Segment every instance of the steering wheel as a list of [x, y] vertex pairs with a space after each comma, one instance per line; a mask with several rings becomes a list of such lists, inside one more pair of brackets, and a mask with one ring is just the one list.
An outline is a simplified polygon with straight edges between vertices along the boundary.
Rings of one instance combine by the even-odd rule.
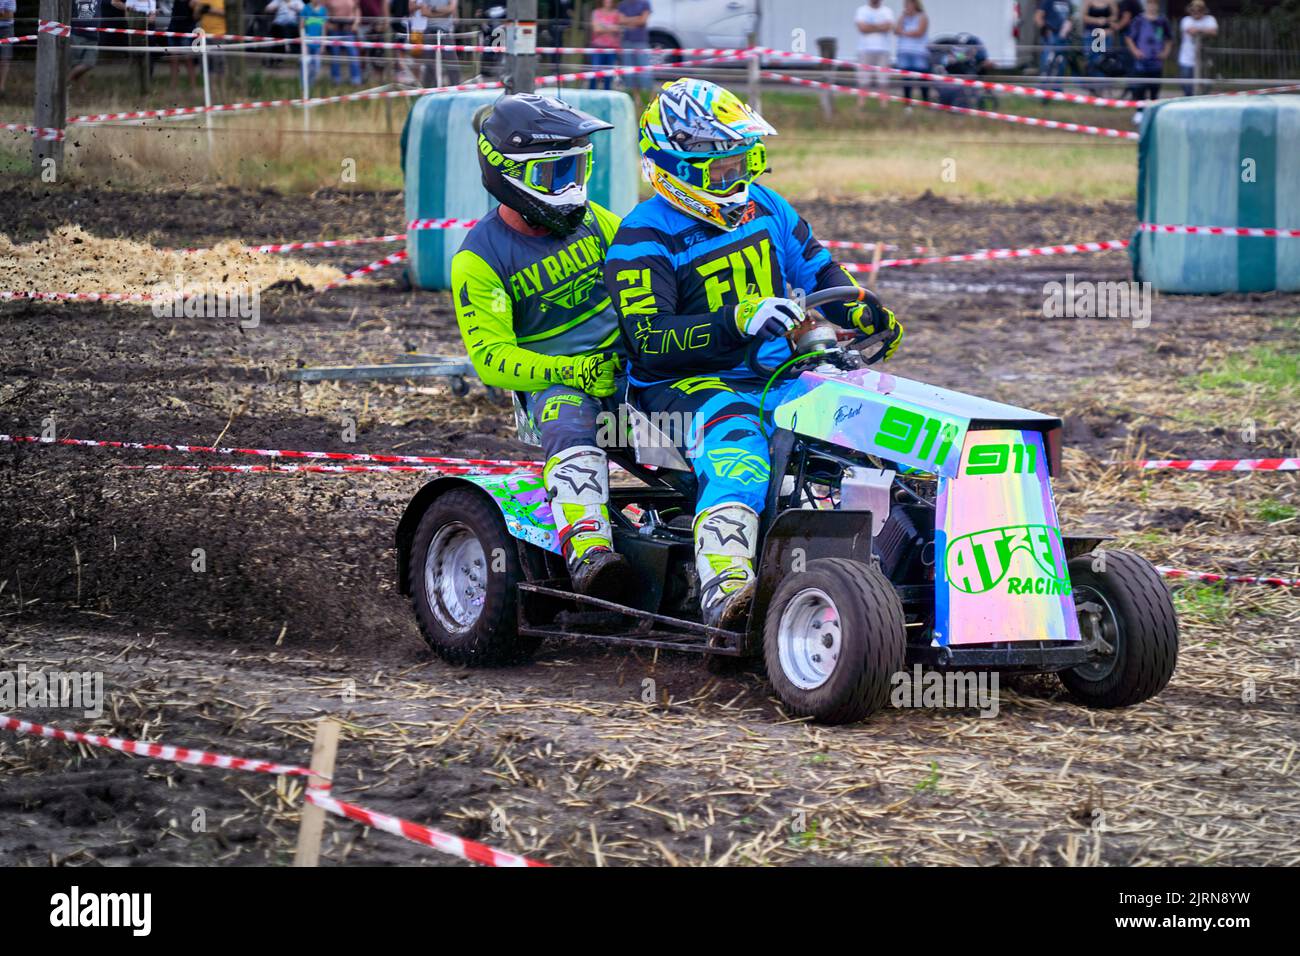
[[[787, 359], [784, 371], [793, 374], [812, 364], [819, 364], [844, 356], [848, 351], [858, 355], [849, 367], [861, 367], [872, 364], [883, 358], [891, 332], [887, 329], [869, 336], [859, 334], [842, 348], [833, 336], [836, 327], [812, 313], [817, 307], [830, 303], [864, 302], [871, 313], [873, 326], [883, 323], [887, 311], [877, 296], [869, 290], [853, 286], [841, 286], [818, 291], [806, 297], [804, 304], [810, 320], [792, 331], [788, 337], [798, 361]], [[754, 338], [746, 348], [744, 360], [748, 368], [763, 379], [771, 378], [781, 368], [781, 364], [769, 368], [760, 361], [760, 351], [765, 342]], [[863, 354], [877, 345], [881, 346], [868, 358]]]

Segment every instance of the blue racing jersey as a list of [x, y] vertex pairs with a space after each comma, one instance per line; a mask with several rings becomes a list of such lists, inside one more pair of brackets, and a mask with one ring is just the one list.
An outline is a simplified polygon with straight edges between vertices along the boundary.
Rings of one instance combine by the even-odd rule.
[[[791, 296], [795, 289], [807, 294], [835, 286], [857, 286], [848, 272], [835, 263], [788, 201], [773, 191], [755, 183], [749, 187], [749, 207], [736, 230], [728, 232], [683, 213], [657, 195], [639, 204], [622, 222], [607, 253], [604, 267], [605, 281], [619, 318], [623, 342], [630, 361], [629, 379], [637, 386], [701, 375], [761, 381], [743, 360], [752, 339], [743, 335], [736, 321], [736, 306], [744, 299]], [[769, 368], [792, 354], [787, 339], [779, 338], [765, 344], [759, 358]], [[845, 328], [852, 327], [849, 309], [839, 303], [821, 308], [824, 317]]]

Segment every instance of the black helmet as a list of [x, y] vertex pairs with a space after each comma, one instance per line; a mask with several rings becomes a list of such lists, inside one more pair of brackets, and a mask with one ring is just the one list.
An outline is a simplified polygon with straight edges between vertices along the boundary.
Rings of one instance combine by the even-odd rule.
[[586, 213], [587, 183], [593, 161], [589, 134], [613, 126], [551, 97], [528, 93], [507, 95], [475, 115], [483, 183], [488, 192], [502, 203], [518, 212], [528, 223], [562, 236], [572, 232], [580, 225]]

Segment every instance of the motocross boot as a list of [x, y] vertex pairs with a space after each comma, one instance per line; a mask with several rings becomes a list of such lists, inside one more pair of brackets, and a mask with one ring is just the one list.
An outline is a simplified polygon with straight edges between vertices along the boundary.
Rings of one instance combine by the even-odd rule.
[[559, 533], [561, 547], [575, 591], [589, 596], [611, 600], [617, 599], [629, 580], [629, 567], [625, 558], [614, 551], [608, 508], [608, 465], [605, 451], [593, 446], [573, 446], [550, 458], [543, 469], [543, 479]]
[[738, 503], [722, 503], [703, 510], [696, 515], [694, 529], [697, 569], [701, 584], [701, 599], [704, 623], [709, 626], [736, 631], [743, 626], [754, 596], [756, 580], [753, 564], [756, 551], [759, 517], [753, 509]]

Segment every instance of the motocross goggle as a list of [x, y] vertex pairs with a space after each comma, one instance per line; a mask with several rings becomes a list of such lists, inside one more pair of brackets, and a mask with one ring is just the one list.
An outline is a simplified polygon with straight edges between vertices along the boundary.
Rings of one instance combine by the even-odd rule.
[[696, 157], [650, 149], [646, 154], [657, 165], [687, 185], [714, 195], [724, 196], [732, 192], [739, 186], [749, 184], [767, 169], [767, 156], [765, 146], [758, 140], [728, 152]]
[[588, 143], [561, 151], [542, 154], [507, 154], [506, 158], [517, 163], [517, 173], [514, 169], [509, 173], [528, 189], [547, 195], [556, 195], [574, 187], [584, 187], [591, 175], [594, 165], [594, 150], [592, 144]]

